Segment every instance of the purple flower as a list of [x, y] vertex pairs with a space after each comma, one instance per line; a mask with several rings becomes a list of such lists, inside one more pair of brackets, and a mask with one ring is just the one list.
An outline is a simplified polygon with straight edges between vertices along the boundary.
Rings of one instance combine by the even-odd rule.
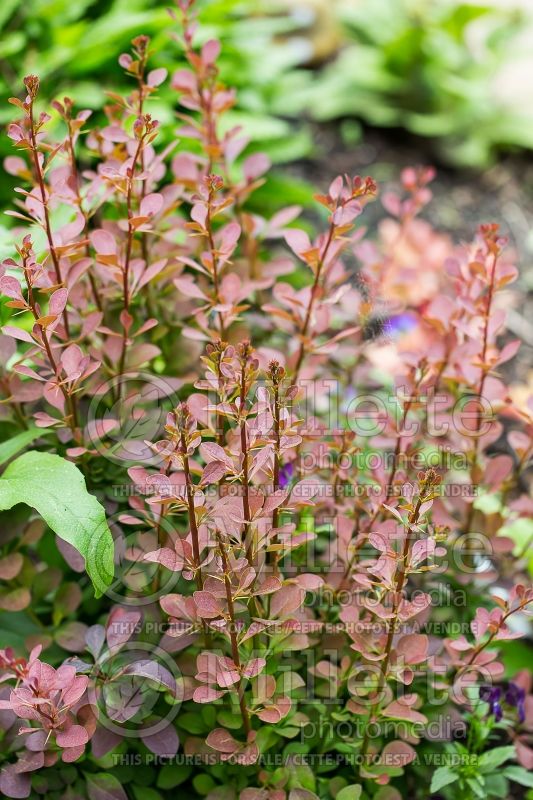
[[280, 470], [279, 479], [279, 487], [283, 489], [287, 487], [291, 481], [294, 475], [294, 463], [290, 462], [283, 465]]
[[510, 682], [505, 694], [505, 701], [508, 705], [517, 708], [519, 722], [522, 723], [525, 721], [525, 690], [514, 683]]
[[390, 317], [384, 324], [384, 331], [391, 339], [397, 339], [403, 335], [413, 330], [418, 325], [418, 317], [414, 314], [409, 312], [405, 312]]
[[481, 686], [479, 692], [479, 698], [489, 704], [489, 714], [493, 714], [497, 722], [502, 719], [503, 713], [501, 703], [503, 693], [503, 700], [506, 705], [517, 709], [518, 719], [521, 724], [525, 719], [525, 699], [526, 695], [525, 690], [514, 683], [510, 682], [504, 694], [501, 687], [497, 687], [485, 685]]
[[498, 722], [502, 719], [503, 715], [501, 704], [502, 689], [499, 687], [484, 685], [479, 688], [479, 695], [480, 699], [489, 704], [489, 714], [494, 715], [496, 721]]

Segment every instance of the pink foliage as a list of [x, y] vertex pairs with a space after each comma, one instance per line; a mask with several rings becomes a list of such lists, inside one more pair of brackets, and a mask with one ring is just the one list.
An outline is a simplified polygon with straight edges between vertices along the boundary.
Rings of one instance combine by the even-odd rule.
[[[305, 222], [293, 226], [302, 209], [289, 207], [266, 219], [246, 204], [270, 168], [266, 156], [247, 153], [243, 131], [219, 124], [236, 99], [218, 72], [219, 42], [208, 40], [197, 50], [191, 0], [180, 0], [185, 66], [170, 77], [179, 105], [181, 151], [158, 147], [158, 124], [146, 110], [167, 70], [149, 68], [149, 37], [137, 36], [118, 62], [136, 84], [128, 98], [113, 96], [104, 128], [87, 129], [88, 111], [75, 112], [69, 98], [53, 105], [65, 128], [61, 141], [51, 139], [48, 114], [37, 112], [39, 79], [27, 76], [25, 100], [12, 99], [22, 116], [7, 131], [21, 155], [8, 158], [5, 169], [28, 182], [13, 210], [16, 257], [3, 261], [0, 288], [15, 316], [1, 336], [3, 413], [13, 424], [31, 415], [39, 428], [54, 428], [52, 447], [82, 466], [89, 478], [107, 459], [127, 473], [134, 488], [126, 500], [106, 497], [123, 563], [133, 567], [124, 580], [124, 602], [115, 601], [104, 622], [76, 629], [74, 651], [94, 661], [70, 660], [55, 668], [40, 660], [38, 647], [27, 660], [0, 650], [0, 674], [10, 688], [0, 707], [22, 721], [19, 759], [3, 772], [1, 790], [10, 797], [27, 797], [35, 769], [80, 758], [89, 743], [98, 759], [122, 742], [121, 730], [139, 711], [137, 679], [156, 689], [161, 705], [212, 704], [223, 721], [204, 738], [186, 737], [184, 752], [251, 766], [261, 756], [263, 726], [271, 726], [273, 739], [301, 731], [313, 718], [301, 691], [311, 679], [319, 697], [332, 699], [339, 719], [362, 720], [384, 732], [373, 739], [366, 731], [354, 744], [361, 759], [360, 777], [383, 787], [413, 761], [428, 718], [422, 677], [434, 691], [451, 693], [447, 707], [472, 708], [468, 687], [501, 679], [503, 669], [495, 643], [520, 635], [513, 623], [532, 603], [523, 554], [512, 558], [513, 542], [498, 534], [505, 521], [528, 517], [532, 507], [521, 483], [532, 447], [533, 407], [515, 407], [500, 370], [517, 353], [518, 343], [507, 336], [500, 293], [517, 277], [497, 225], [481, 226], [472, 244], [457, 246], [418, 217], [431, 198], [429, 168], [410, 168], [401, 175], [402, 192], [381, 194], [388, 215], [372, 242], [359, 221], [379, 190], [371, 177], [340, 175], [316, 199], [325, 214], [324, 230], [311, 236]], [[504, 590], [490, 609], [480, 604], [466, 634], [442, 638], [431, 634], [434, 594], [452, 581], [476, 597], [497, 579]], [[22, 610], [31, 598], [16, 582], [25, 562], [16, 552], [0, 558], [0, 576], [10, 589], [0, 597], [3, 609]], [[180, 744], [176, 727], [153, 712], [159, 727], [141, 726], [141, 741], [155, 754], [175, 754]], [[243, 790], [241, 800], [285, 800], [285, 779], [265, 779], [263, 788]], [[96, 707], [111, 685], [119, 699], [109, 712], [113, 726], [100, 725]], [[512, 733], [522, 764], [531, 764], [530, 734], [522, 729]], [[485, 513], [475, 502], [477, 489], [501, 499], [499, 512]], [[481, 577], [474, 531], [483, 530], [490, 566]], [[151, 389], [157, 390], [157, 410], [172, 400], [154, 426], [144, 407]], [[77, 147], [82, 136], [92, 167], [81, 170]], [[149, 626], [165, 626], [164, 636], [142, 637]], [[405, 316], [410, 331], [394, 333], [395, 319]], [[60, 548], [72, 569], [83, 569], [65, 546]], [[383, 334], [372, 336], [372, 324], [386, 316]], [[44, 246], [27, 234], [28, 225], [41, 230]], [[135, 654], [112, 675], [113, 659]], [[140, 645], [164, 651], [163, 663]], [[434, 465], [427, 454], [434, 448], [441, 456]], [[445, 463], [450, 451], [461, 463]], [[313, 656], [308, 670], [301, 653]], [[59, 209], [66, 224], [54, 224]]]

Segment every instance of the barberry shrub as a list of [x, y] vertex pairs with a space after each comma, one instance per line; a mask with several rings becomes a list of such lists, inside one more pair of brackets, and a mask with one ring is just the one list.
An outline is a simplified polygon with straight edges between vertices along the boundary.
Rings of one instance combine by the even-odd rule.
[[531, 503], [526, 490], [533, 426], [533, 404], [514, 404], [502, 375], [519, 347], [505, 332], [505, 288], [518, 275], [497, 225], [482, 225], [471, 244], [458, 246], [419, 217], [431, 197], [429, 168], [405, 169], [398, 187], [381, 194], [386, 216], [370, 237], [360, 221], [380, 192], [372, 178], [340, 176], [317, 198], [319, 233], [297, 207], [283, 208], [266, 220], [253, 196], [267, 178], [268, 161], [230, 121], [235, 94], [220, 81], [216, 40], [197, 47], [193, 0], [179, 0], [173, 19], [188, 67], [172, 74], [179, 124], [174, 144], [161, 149], [150, 107], [167, 70], [150, 68], [150, 40], [139, 35], [118, 61], [133, 82], [128, 98], [110, 94], [104, 127], [90, 127], [90, 114], [67, 97], [42, 111], [38, 76], [27, 76], [22, 96], [11, 98], [21, 117], [7, 128], [17, 152], [4, 165], [21, 183], [13, 209], [13, 255], [2, 263], [2, 430], [0, 620], [6, 647], [0, 653], [1, 792], [12, 798], [162, 798], [180, 790], [218, 800], [334, 800], [508, 796], [513, 784], [532, 785], [532, 700], [522, 647], [508, 643], [525, 632], [525, 616], [533, 599], [528, 569]]

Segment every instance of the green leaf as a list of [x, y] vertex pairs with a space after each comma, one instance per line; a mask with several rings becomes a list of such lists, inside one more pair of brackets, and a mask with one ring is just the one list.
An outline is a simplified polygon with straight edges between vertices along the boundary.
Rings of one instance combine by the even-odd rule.
[[174, 788], [187, 780], [190, 775], [192, 770], [190, 766], [183, 764], [167, 764], [158, 772], [157, 783], [157, 787], [164, 790]]
[[529, 663], [531, 656], [531, 646], [525, 641], [516, 639], [498, 641], [498, 649], [500, 653], [501, 662], [505, 665], [505, 677], [511, 679], [522, 668], [525, 663]]
[[144, 786], [137, 786], [133, 785], [132, 788], [135, 800], [162, 800], [162, 795], [156, 790], [152, 788]]
[[229, 729], [234, 730], [238, 730], [242, 725], [242, 717], [236, 714], [232, 714], [229, 710], [221, 710], [217, 715], [217, 722], [222, 726]]
[[454, 782], [459, 778], [458, 774], [454, 772], [447, 766], [444, 766], [437, 769], [433, 774], [430, 789], [431, 793], [435, 793], [445, 786]]
[[362, 790], [362, 786], [358, 784], [352, 784], [342, 788], [336, 795], [336, 800], [359, 800]]
[[474, 794], [475, 795], [483, 800], [487, 797], [487, 793], [484, 781], [479, 776], [475, 778], [466, 778], [466, 782], [471, 789]]
[[0, 26], [3, 27], [5, 22], [7, 21], [12, 13], [17, 10], [17, 6], [19, 5], [18, 0], [5, 0], [0, 11]]
[[[206, 705], [201, 708], [200, 713], [201, 717], [205, 723], [208, 730], [212, 728], [216, 727], [216, 723], [217, 711], [216, 707], [210, 705]], [[180, 722], [182, 718], [182, 715], [180, 715]], [[195, 714], [199, 713], [196, 710]]]
[[215, 783], [211, 777], [205, 773], [201, 773], [196, 775], [193, 779], [192, 783], [194, 788], [197, 793], [203, 796], [208, 795], [215, 787]]
[[289, 788], [295, 790], [307, 790], [311, 792], [314, 792], [316, 788], [316, 777], [311, 767], [305, 764], [298, 764], [291, 769], [291, 773], [289, 779]]
[[52, 431], [33, 427], [20, 433], [0, 444], [0, 465], [5, 463], [22, 450], [37, 439], [43, 436], [49, 435]]
[[483, 512], [483, 514], [488, 515], [500, 512], [502, 508], [502, 504], [500, 499], [497, 494], [486, 492], [488, 493], [481, 494], [477, 496], [473, 503], [474, 508]]
[[479, 759], [479, 764], [480, 770], [484, 772], [491, 771], [495, 769], [509, 759], [516, 757], [516, 751], [514, 745], [495, 748], [482, 754]]
[[276, 727], [276, 733], [283, 737], [291, 739], [298, 735], [301, 731], [301, 728], [295, 726], [287, 725], [288, 726], [280, 727]]
[[116, 777], [109, 773], [102, 772], [93, 774], [85, 773], [85, 777], [87, 782], [87, 792], [90, 800], [101, 800], [105, 797], [108, 800], [127, 800], [127, 796], [121, 784]]
[[95, 497], [87, 492], [84, 477], [75, 465], [57, 455], [30, 451], [20, 456], [7, 467], [0, 479], [0, 510], [7, 510], [19, 503], [24, 503], [34, 508], [56, 534], [77, 549], [84, 558], [87, 572], [92, 581], [97, 598], [103, 594], [112, 581], [114, 572], [114, 548], [112, 536], [106, 521], [104, 509]]
[[25, 642], [26, 638], [39, 632], [38, 626], [23, 612], [2, 612], [0, 614], [0, 637], [3, 646], [23, 650], [25, 649]]
[[187, 712], [179, 715], [179, 725], [187, 732], [196, 735], [209, 732], [209, 728], [204, 721], [201, 715], [191, 712]]
[[533, 575], [533, 548], [531, 548], [531, 543], [533, 535], [533, 519], [525, 517], [519, 518], [504, 526], [498, 532], [498, 536], [510, 537], [514, 541], [515, 545], [512, 552], [515, 556], [521, 553], [527, 557], [528, 553], [532, 553], [528, 559], [528, 566], [530, 574]]
[[485, 776], [485, 784], [486, 794], [489, 796], [493, 795], [495, 797], [501, 798], [504, 800], [508, 797], [509, 784], [504, 775], [496, 772], [489, 775]]
[[529, 788], [533, 788], [533, 774], [524, 768], [519, 766], [509, 766], [503, 771], [504, 776], [513, 781]]

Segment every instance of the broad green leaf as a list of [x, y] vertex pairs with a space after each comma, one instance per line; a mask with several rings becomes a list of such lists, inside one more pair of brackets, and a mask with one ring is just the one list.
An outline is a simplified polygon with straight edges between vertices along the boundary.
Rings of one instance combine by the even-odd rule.
[[517, 766], [509, 766], [503, 772], [504, 776], [513, 781], [529, 788], [533, 788], [533, 773], [530, 772], [523, 767]]
[[291, 739], [298, 735], [301, 731], [302, 728], [288, 725], [283, 727], [276, 727], [276, 733], [286, 738]]
[[4, 23], [8, 20], [10, 16], [17, 8], [19, 4], [19, 0], [5, 0], [0, 10], [0, 26], [3, 27]]
[[106, 521], [104, 509], [95, 497], [87, 492], [84, 477], [75, 465], [57, 455], [33, 451], [29, 451], [20, 456], [7, 467], [0, 479], [0, 510], [8, 510], [20, 502], [32, 507], [39, 513], [54, 532], [78, 550], [84, 558], [87, 572], [92, 581], [97, 598], [103, 594], [112, 581], [114, 572], [114, 548], [112, 536]]
[[336, 795], [336, 800], [359, 800], [362, 790], [362, 786], [358, 784], [354, 784], [343, 787]]
[[484, 772], [494, 770], [506, 761], [512, 758], [516, 758], [516, 751], [514, 745], [495, 748], [487, 751], [480, 756], [479, 761], [480, 770]]
[[49, 435], [52, 431], [33, 427], [20, 433], [0, 444], [0, 465], [5, 463], [22, 450], [37, 439], [43, 436]]
[[474, 778], [466, 778], [466, 782], [471, 789], [474, 795], [484, 800], [487, 796], [487, 792], [486, 787], [484, 781], [479, 775]]
[[196, 713], [188, 712], [179, 715], [179, 726], [189, 733], [197, 735], [208, 732], [209, 730], [201, 716]]
[[493, 796], [504, 800], [508, 797], [509, 791], [509, 785], [504, 775], [497, 772], [495, 772], [488, 775], [484, 776], [484, 786], [487, 796]]
[[158, 772], [157, 783], [157, 787], [161, 789], [170, 789], [174, 788], [187, 780], [192, 770], [190, 766], [183, 764], [165, 764]]
[[225, 710], [221, 710], [217, 716], [217, 722], [222, 726], [231, 730], [238, 730], [242, 725], [242, 718], [237, 714], [233, 714], [229, 711]]
[[319, 800], [318, 795], [314, 792], [306, 789], [300, 788], [293, 788], [289, 793], [289, 800]]
[[488, 515], [500, 512], [502, 508], [501, 501], [497, 494], [488, 492], [477, 496], [473, 504], [475, 509], [482, 511], [483, 514]]
[[163, 800], [162, 795], [156, 790], [152, 788], [145, 786], [140, 786], [132, 785], [132, 789], [135, 799], [136, 800]]
[[211, 777], [212, 776], [203, 773], [196, 775], [193, 779], [193, 787], [197, 793], [203, 796], [208, 795], [215, 787], [215, 783]]
[[445, 786], [459, 779], [459, 775], [446, 766], [444, 766], [437, 769], [433, 774], [430, 789], [431, 793], [435, 793]]
[[515, 556], [521, 554], [527, 557], [528, 553], [532, 554], [528, 561], [529, 572], [533, 575], [533, 547], [531, 547], [533, 540], [533, 519], [525, 517], [521, 517], [505, 525], [498, 531], [498, 535], [509, 537], [514, 541], [515, 545], [513, 552]]
[[503, 640], [498, 643], [498, 649], [500, 653], [501, 660], [505, 668], [505, 677], [511, 679], [519, 670], [523, 669], [524, 665], [530, 662], [531, 654], [531, 647], [527, 641], [523, 641], [518, 639], [512, 640]]
[[2, 611], [0, 614], [0, 638], [3, 647], [11, 647], [17, 650], [25, 651], [25, 640], [30, 636], [34, 635], [39, 632], [38, 626], [23, 612], [6, 612]]
[[[305, 790], [314, 793], [316, 788], [316, 777], [310, 766], [305, 764], [294, 765], [289, 778], [289, 788], [293, 791], [301, 791]], [[296, 797], [292, 800], [308, 800], [308, 798], [304, 798], [302, 794], [302, 797], [296, 798]]]

